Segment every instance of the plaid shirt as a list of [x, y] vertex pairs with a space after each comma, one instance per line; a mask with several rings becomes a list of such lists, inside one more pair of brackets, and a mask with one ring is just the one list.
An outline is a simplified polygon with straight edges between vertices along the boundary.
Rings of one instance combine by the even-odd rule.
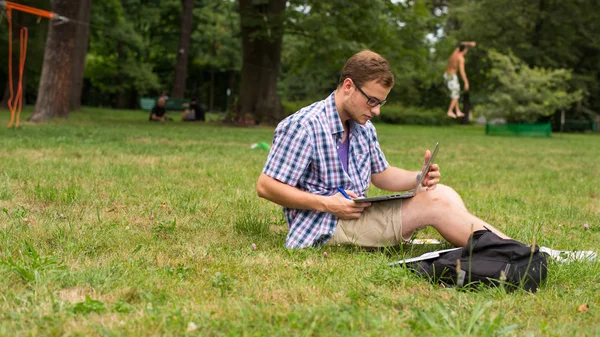
[[[375, 128], [370, 121], [363, 126], [350, 120], [349, 141], [349, 158], [348, 173], [345, 172], [337, 152], [336, 145], [343, 136], [344, 129], [335, 104], [334, 92], [328, 98], [304, 108], [280, 122], [275, 131], [273, 142], [263, 173], [283, 183], [314, 194], [329, 196], [337, 193], [337, 187], [353, 191], [360, 196], [365, 196], [370, 183], [371, 174], [384, 171], [389, 165], [379, 145]], [[331, 238], [337, 225], [338, 217], [329, 213], [283, 207], [284, 213], [290, 229], [285, 244], [289, 248], [302, 248], [321, 245]]]

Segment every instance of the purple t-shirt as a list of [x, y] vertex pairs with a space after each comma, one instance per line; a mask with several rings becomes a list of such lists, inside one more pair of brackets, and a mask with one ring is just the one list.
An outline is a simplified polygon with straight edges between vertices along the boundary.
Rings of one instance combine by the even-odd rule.
[[338, 155], [342, 163], [345, 172], [348, 173], [348, 160], [349, 144], [350, 140], [347, 136], [344, 142], [345, 143], [342, 143], [338, 142], [336, 146]]

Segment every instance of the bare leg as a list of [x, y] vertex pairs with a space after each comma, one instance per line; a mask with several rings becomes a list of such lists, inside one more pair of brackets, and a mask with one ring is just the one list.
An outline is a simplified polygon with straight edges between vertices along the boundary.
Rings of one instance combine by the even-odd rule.
[[427, 226], [432, 226], [447, 240], [452, 244], [456, 246], [465, 246], [469, 237], [473, 231], [488, 229], [492, 231], [503, 238], [508, 238], [505, 234], [467, 211], [462, 200], [454, 190], [449, 187], [439, 184], [435, 190], [421, 193], [410, 199], [405, 200], [402, 205], [402, 234], [404, 238], [409, 237], [414, 230]]
[[452, 99], [450, 103], [449, 109], [448, 110], [447, 115], [452, 118], [456, 118], [457, 117], [455, 113], [453, 111], [458, 105], [458, 99]]
[[460, 111], [460, 107], [458, 103], [458, 98], [454, 100], [456, 101], [455, 105], [456, 115], [458, 117], [463, 117], [464, 115], [465, 114]]

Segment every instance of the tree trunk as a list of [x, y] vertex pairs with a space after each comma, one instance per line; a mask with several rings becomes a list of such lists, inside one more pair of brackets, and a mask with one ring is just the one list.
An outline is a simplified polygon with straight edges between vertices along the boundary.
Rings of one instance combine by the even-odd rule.
[[229, 82], [229, 86], [227, 90], [228, 94], [227, 100], [228, 100], [226, 105], [227, 107], [226, 112], [229, 112], [230, 110], [234, 110], [233, 104], [234, 100], [234, 91], [236, 75], [236, 71], [233, 69], [231, 69], [230, 72]]
[[[114, 108], [119, 109], [124, 109], [126, 104], [126, 96], [127, 86], [119, 86], [116, 92], [116, 96]], [[119, 68], [122, 69], [122, 65], [124, 64], [126, 59], [125, 50], [125, 41], [118, 41], [118, 47], [117, 51], [118, 53], [117, 57]], [[121, 71], [116, 79], [118, 83], [124, 83], [125, 79], [124, 79]]]
[[80, 8], [78, 18], [83, 24], [78, 24], [75, 40], [75, 47], [73, 59], [72, 76], [72, 88], [70, 94], [70, 109], [73, 111], [78, 111], [81, 106], [81, 100], [85, 67], [85, 60], [87, 52], [89, 40], [89, 26], [91, 15], [91, 4], [92, 0], [81, 0]]
[[209, 99], [209, 104], [208, 111], [213, 111], [214, 107], [214, 103], [215, 83], [215, 71], [213, 67], [211, 67], [210, 74], [210, 80]]
[[281, 120], [283, 113], [283, 107], [277, 93], [277, 81], [279, 73], [280, 61], [284, 27], [283, 23], [286, 0], [273, 0], [263, 1], [259, 4], [254, 4], [254, 0], [239, 0], [242, 43], [242, 50], [243, 62], [241, 70], [239, 112], [243, 118], [248, 115], [252, 116], [257, 123], [275, 124]]
[[183, 9], [182, 16], [180, 36], [178, 53], [177, 54], [177, 60], [174, 84], [171, 94], [172, 98], [184, 98], [186, 85], [187, 69], [189, 54], [190, 38], [192, 25], [193, 15], [194, 0], [182, 0]]
[[[33, 122], [41, 122], [53, 117], [68, 118], [69, 110], [69, 101], [72, 83], [72, 65], [75, 43], [75, 36], [76, 28], [75, 24], [70, 22], [58, 24], [51, 20], [45, 48], [44, 60], [36, 104], [32, 115], [29, 120]], [[78, 17], [80, 1], [76, 0], [51, 0], [52, 11], [69, 18]]]

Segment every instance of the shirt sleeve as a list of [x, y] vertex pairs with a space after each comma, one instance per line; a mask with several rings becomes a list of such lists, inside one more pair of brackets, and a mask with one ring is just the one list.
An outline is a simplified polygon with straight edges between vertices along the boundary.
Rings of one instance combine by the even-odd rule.
[[389, 164], [387, 161], [378, 141], [376, 132], [374, 126], [370, 123], [369, 132], [369, 144], [371, 156], [371, 173], [374, 174], [382, 172], [388, 168]]
[[305, 173], [311, 160], [313, 143], [311, 138], [301, 124], [288, 121], [284, 121], [276, 129], [273, 141], [273, 145], [271, 149], [264, 168], [263, 173], [277, 180], [294, 187], [298, 185], [298, 181]]

